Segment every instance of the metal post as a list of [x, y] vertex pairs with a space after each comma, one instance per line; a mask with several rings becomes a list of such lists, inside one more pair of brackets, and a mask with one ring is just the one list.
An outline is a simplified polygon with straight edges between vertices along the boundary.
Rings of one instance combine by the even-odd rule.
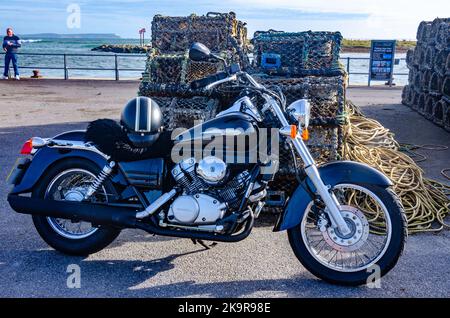
[[69, 79], [67, 65], [67, 56], [68, 55], [64, 54], [64, 79], [67, 80]]
[[116, 53], [115, 55], [115, 80], [118, 81], [119, 81], [119, 77], [118, 62], [118, 57]]
[[350, 83], [350, 57], [347, 57], [347, 68], [348, 82], [348, 86]]

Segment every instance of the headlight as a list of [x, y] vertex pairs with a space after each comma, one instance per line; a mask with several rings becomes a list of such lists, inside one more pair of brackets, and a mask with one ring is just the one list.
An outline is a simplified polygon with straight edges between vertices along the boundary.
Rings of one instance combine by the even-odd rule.
[[307, 128], [309, 124], [310, 118], [310, 109], [311, 107], [309, 101], [306, 99], [301, 99], [292, 103], [287, 109], [287, 113], [291, 116], [296, 120], [297, 120], [300, 126]]

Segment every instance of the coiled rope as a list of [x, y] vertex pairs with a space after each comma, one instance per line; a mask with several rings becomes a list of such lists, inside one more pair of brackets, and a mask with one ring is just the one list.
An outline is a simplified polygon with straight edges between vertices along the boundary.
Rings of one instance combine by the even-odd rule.
[[[447, 149], [437, 145], [424, 145], [420, 146], [408, 145], [400, 145], [394, 138], [393, 133], [376, 121], [365, 117], [354, 103], [347, 101], [348, 124], [343, 129], [344, 134], [342, 151], [344, 159], [358, 161], [369, 165], [381, 171], [391, 179], [394, 185], [393, 189], [399, 196], [404, 207], [407, 219], [409, 233], [440, 231], [444, 228], [450, 228], [450, 224], [445, 222], [445, 218], [450, 214], [450, 186], [423, 176], [423, 171], [412, 158], [402, 151], [415, 155], [411, 151], [418, 148], [439, 150]], [[371, 203], [358, 202], [358, 206], [376, 214]], [[420, 154], [418, 161], [422, 161], [427, 158]], [[444, 169], [440, 172], [445, 176], [445, 171], [449, 171], [450, 169]]]

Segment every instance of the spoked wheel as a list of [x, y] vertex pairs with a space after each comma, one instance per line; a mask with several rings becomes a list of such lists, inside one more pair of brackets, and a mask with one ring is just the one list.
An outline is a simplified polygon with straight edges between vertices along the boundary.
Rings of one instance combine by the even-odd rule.
[[[121, 230], [110, 227], [98, 227], [88, 222], [49, 217], [37, 216], [33, 216], [33, 220], [36, 228], [43, 239], [52, 247], [64, 253], [76, 255], [87, 255], [98, 251], [110, 244], [117, 236]], [[89, 187], [95, 180], [96, 176], [100, 170], [95, 164], [87, 161], [75, 159], [64, 161], [52, 168], [41, 181], [32, 195], [47, 199], [62, 201], [82, 201]], [[105, 203], [109, 201], [109, 197], [114, 190], [111, 182], [107, 180], [105, 183], [90, 199], [93, 203], [98, 202]]]
[[379, 266], [380, 276], [386, 274], [396, 263], [403, 249], [406, 228], [403, 210], [398, 198], [391, 190], [375, 186], [363, 186], [352, 184], [340, 184], [333, 187], [333, 192], [341, 205], [341, 213], [350, 230], [349, 234], [343, 235], [337, 228], [333, 228], [330, 221], [324, 212], [311, 201], [308, 206], [299, 225], [288, 232], [290, 243], [296, 255], [304, 266], [315, 275], [332, 283], [352, 285], [357, 285], [366, 283], [369, 276], [377, 270], [374, 266]]
[[[82, 201], [89, 187], [95, 180], [95, 175], [86, 169], [70, 169], [62, 172], [56, 176], [48, 186], [44, 197], [47, 199], [62, 201]], [[97, 231], [99, 227], [94, 227], [91, 223], [82, 221], [78, 222], [74, 222], [70, 220], [58, 218], [47, 217], [47, 220], [51, 227], [60, 235], [69, 239], [82, 239], [88, 237]], [[90, 199], [93, 202], [107, 202], [107, 194], [104, 187]]]

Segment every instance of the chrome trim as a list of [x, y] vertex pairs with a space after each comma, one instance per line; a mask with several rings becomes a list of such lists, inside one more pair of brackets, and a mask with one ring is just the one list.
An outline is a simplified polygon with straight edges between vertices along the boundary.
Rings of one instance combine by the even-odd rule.
[[217, 157], [213, 156], [207, 156], [199, 161], [197, 166], [196, 171], [200, 178], [201, 178], [207, 183], [211, 185], [216, 185], [222, 181], [226, 175], [227, 170], [227, 166], [225, 162], [221, 159]]
[[70, 133], [79, 132], [86, 133], [86, 131], [84, 130], [69, 130], [71, 131], [66, 131], [57, 135], [56, 135], [51, 138], [46, 138], [44, 139], [54, 140], [52, 139], [57, 139], [59, 136], [64, 135]]
[[139, 212], [136, 213], [136, 218], [138, 219], [142, 219], [156, 212], [161, 206], [167, 202], [176, 195], [177, 191], [177, 190], [173, 189], [169, 192], [164, 194], [160, 197], [157, 199], [143, 211]]
[[252, 195], [249, 197], [249, 201], [252, 202], [256, 202], [261, 200], [267, 196], [267, 190], [265, 189], [260, 192]]
[[332, 227], [335, 228], [337, 227], [342, 234], [346, 235], [350, 233], [350, 229], [342, 216], [340, 212], [341, 210], [340, 205], [334, 195], [329, 192], [329, 188], [324, 184], [320, 177], [320, 173], [315, 165], [311, 165], [305, 168], [306, 173], [315, 187], [321, 198], [324, 202], [326, 206], [326, 210], [325, 210], [330, 217], [332, 221]]
[[311, 107], [309, 101], [306, 99], [299, 99], [288, 106], [286, 110], [289, 115], [297, 122], [299, 123], [301, 127], [305, 127], [306, 128], [309, 126], [310, 116]]
[[147, 104], [147, 131], [150, 132], [151, 132], [151, 126], [152, 110], [152, 102], [150, 98], [150, 102], [148, 106]]
[[222, 233], [224, 228], [223, 225], [208, 225], [190, 226], [174, 224], [170, 224], [165, 222], [162, 220], [160, 220], [159, 225], [162, 227], [168, 227], [177, 228], [195, 231], [202, 232]]
[[50, 141], [49, 139], [49, 143], [47, 146], [51, 148], [57, 148], [72, 149], [90, 151], [94, 152], [100, 155], [106, 159], [106, 160], [110, 160], [110, 156], [102, 152], [97, 148], [94, 145], [80, 141], [61, 140], [55, 139], [51, 139]]
[[292, 130], [291, 126], [285, 126], [279, 129], [279, 133], [284, 136], [289, 137], [291, 136], [291, 132]]
[[235, 74], [226, 78], [215, 82], [210, 84], [205, 87], [205, 90], [209, 90], [221, 84], [232, 81], [236, 81], [237, 79], [237, 74]]
[[136, 97], [136, 104], [135, 121], [135, 130], [136, 132], [140, 131], [139, 127], [140, 107], [140, 98], [138, 97]]
[[49, 139], [38, 137], [33, 137], [31, 138], [32, 142], [32, 148], [39, 149], [37, 148], [41, 148], [47, 145], [49, 141]]
[[248, 79], [251, 84], [257, 88], [261, 89], [265, 87], [264, 86], [258, 83], [252, 76], [245, 72], [240, 72], [239, 74], [243, 75]]

